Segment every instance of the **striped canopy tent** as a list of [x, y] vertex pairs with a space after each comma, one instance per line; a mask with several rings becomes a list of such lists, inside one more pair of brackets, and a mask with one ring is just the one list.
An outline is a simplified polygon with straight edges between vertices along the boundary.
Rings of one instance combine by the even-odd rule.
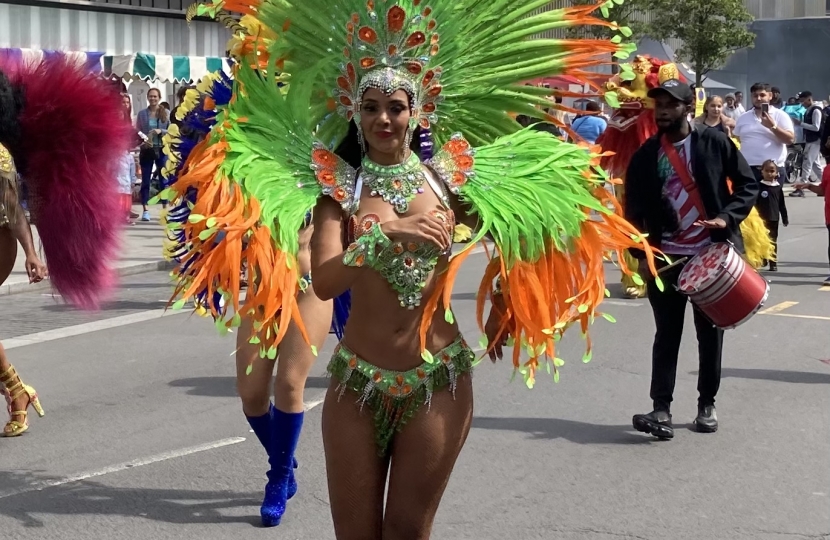
[[73, 60], [79, 65], [85, 66], [92, 73], [100, 73], [102, 69], [101, 59], [105, 54], [102, 52], [84, 52], [62, 51], [16, 48], [0, 48], [0, 66], [14, 66], [26, 63], [35, 63], [39, 62], [43, 59], [62, 54]]
[[129, 55], [103, 56], [103, 72], [108, 76], [113, 75], [128, 79], [132, 78], [169, 83], [182, 83], [190, 81], [197, 81], [207, 74], [220, 71], [230, 74], [230, 68], [225, 58], [213, 57], [155, 55], [139, 53]]

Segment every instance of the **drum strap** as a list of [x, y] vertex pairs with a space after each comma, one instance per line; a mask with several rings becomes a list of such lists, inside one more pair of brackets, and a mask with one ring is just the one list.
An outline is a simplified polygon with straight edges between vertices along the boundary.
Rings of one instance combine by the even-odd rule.
[[673, 144], [669, 141], [666, 135], [661, 136], [661, 145], [664, 152], [668, 158], [671, 165], [680, 178], [684, 188], [700, 215], [700, 219], [707, 219], [707, 213], [704, 206], [696, 184], [692, 178], [687, 166], [683, 161]]

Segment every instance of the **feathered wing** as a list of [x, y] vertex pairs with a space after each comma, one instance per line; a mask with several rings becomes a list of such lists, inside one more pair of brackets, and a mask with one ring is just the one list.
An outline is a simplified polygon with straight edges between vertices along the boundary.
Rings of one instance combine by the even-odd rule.
[[[600, 156], [596, 149], [565, 143], [545, 133], [526, 129], [474, 150], [462, 136], [456, 135], [439, 151], [430, 163], [449, 187], [480, 221], [477, 232], [465, 250], [453, 257], [436, 294], [428, 301], [421, 329], [422, 341], [433, 312], [443, 303], [448, 319], [452, 286], [461, 263], [471, 251], [471, 247], [486, 236], [491, 237], [497, 256], [490, 261], [478, 291], [478, 316], [481, 325], [486, 300], [493, 298], [493, 279], [500, 278], [509, 314], [502, 323], [517, 341], [513, 358], [514, 364], [531, 387], [542, 356], [556, 379], [561, 360], [555, 356], [556, 343], [569, 326], [578, 322], [585, 336], [606, 293], [603, 263], [608, 254], [634, 247], [645, 250], [654, 271], [652, 250], [635, 228], [623, 219], [615, 198], [603, 188], [608, 176], [598, 167]], [[519, 358], [524, 348], [531, 358], [522, 365]], [[590, 359], [590, 338], [584, 360]]]
[[[316, 168], [316, 175], [326, 181], [329, 164], [335, 170], [344, 165], [324, 148], [315, 149], [308, 117], [309, 88], [296, 84], [287, 95], [272, 75], [242, 64], [235, 71], [234, 92], [229, 104], [221, 113], [208, 138], [194, 148], [170, 194], [180, 197], [190, 190], [197, 190], [188, 219], [183, 223], [171, 223], [171, 229], [180, 230], [187, 243], [178, 269], [177, 308], [192, 298], [216, 318], [218, 328], [223, 331], [239, 325], [242, 313], [252, 316], [256, 333], [250, 342], [260, 344], [261, 355], [275, 358], [279, 344], [292, 320], [305, 333], [296, 300], [301, 278], [297, 261], [298, 233], [323, 190], [311, 165], [316, 153], [325, 152], [324, 165]], [[240, 297], [240, 267], [245, 261], [252, 285], [243, 303]]]
[[[547, 97], [551, 90], [523, 85], [528, 80], [568, 74], [591, 84], [601, 75], [588, 70], [593, 67], [612, 63], [613, 57], [626, 58], [635, 47], [621, 42], [622, 35], [630, 35], [630, 30], [594, 16], [595, 12], [611, 5], [613, 0], [599, 0], [593, 4], [542, 11], [551, 2], [544, 0], [461, 0], [428, 3], [432, 10], [431, 16], [438, 22], [439, 48], [432, 64], [451, 67], [441, 77], [443, 99], [438, 108], [438, 120], [434, 129], [437, 140], [444, 144], [452, 133], [461, 132], [476, 146], [491, 142], [498, 136], [516, 131], [520, 128], [508, 113], [522, 114], [538, 118], [545, 116], [540, 108], [558, 107]], [[620, 30], [621, 36], [612, 40], [569, 38], [541, 38], [544, 34], [578, 26], [598, 26]]]
[[[205, 76], [194, 88], [187, 91], [183, 102], [174, 113], [181, 124], [172, 124], [164, 140], [164, 152], [169, 159], [161, 173], [166, 185], [174, 186], [197, 146], [211, 135], [211, 131], [216, 124], [217, 118], [230, 102], [234, 82], [222, 71]], [[198, 193], [195, 187], [191, 187], [180, 193], [174, 188], [166, 192], [174, 197], [170, 210], [163, 214], [162, 222], [166, 225], [167, 237], [164, 247], [164, 254], [167, 259], [180, 262], [180, 257], [188, 251], [188, 240], [181, 225], [187, 222]]]
[[122, 218], [115, 179], [120, 160], [130, 147], [130, 127], [124, 119], [119, 92], [105, 81], [92, 75], [63, 54], [9, 71], [11, 83], [23, 87], [26, 104], [20, 116], [22, 139], [13, 152], [18, 170], [29, 187], [29, 201], [33, 219], [40, 236], [53, 287], [64, 299], [83, 308], [95, 309], [115, 286], [113, 266], [118, 255]]

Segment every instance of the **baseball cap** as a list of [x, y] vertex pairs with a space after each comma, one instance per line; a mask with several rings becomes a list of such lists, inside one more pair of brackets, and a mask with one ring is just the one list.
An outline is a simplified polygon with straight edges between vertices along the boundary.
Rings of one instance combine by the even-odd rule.
[[689, 85], [684, 83], [677, 79], [670, 79], [665, 81], [658, 87], [650, 89], [647, 95], [650, 98], [654, 98], [661, 92], [665, 92], [674, 98], [684, 103], [691, 103], [694, 99], [694, 95], [693, 91]]
[[803, 99], [805, 98], [812, 97], [812, 92], [808, 91], [801, 91], [796, 97], [799, 99]]

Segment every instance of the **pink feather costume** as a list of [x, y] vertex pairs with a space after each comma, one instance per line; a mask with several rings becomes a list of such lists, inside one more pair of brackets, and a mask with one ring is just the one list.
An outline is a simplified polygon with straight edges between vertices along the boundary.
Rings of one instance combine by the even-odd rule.
[[62, 55], [27, 65], [0, 65], [12, 85], [23, 90], [24, 105], [19, 117], [22, 138], [11, 151], [19, 172], [29, 188], [30, 209], [39, 234], [53, 287], [67, 301], [85, 309], [96, 309], [115, 286], [113, 263], [118, 254], [120, 228], [123, 221], [115, 178], [119, 161], [130, 145], [130, 126], [124, 122], [119, 92], [108, 83]]

